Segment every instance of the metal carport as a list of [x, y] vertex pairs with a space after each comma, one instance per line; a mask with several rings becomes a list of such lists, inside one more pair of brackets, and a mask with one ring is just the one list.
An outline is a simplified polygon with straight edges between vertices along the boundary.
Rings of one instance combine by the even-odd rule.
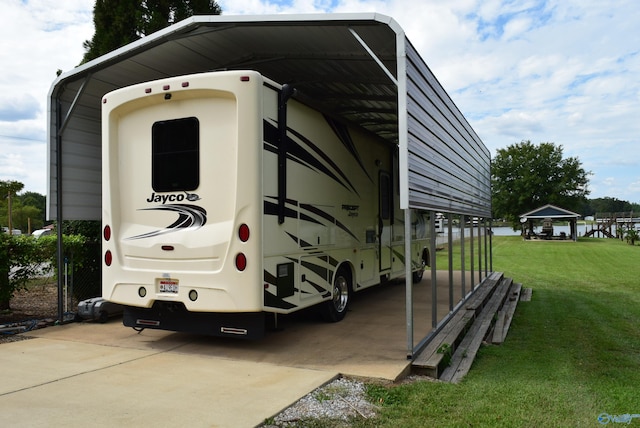
[[[195, 16], [130, 44], [61, 75], [52, 85], [49, 96], [48, 151], [49, 161], [48, 218], [60, 220], [99, 220], [101, 215], [101, 98], [106, 92], [129, 85], [170, 76], [226, 69], [253, 69], [278, 82], [292, 84], [297, 90], [298, 98], [316, 108], [363, 127], [399, 145], [400, 206], [405, 210], [405, 259], [409, 256], [409, 242], [411, 238], [410, 208], [486, 219], [490, 218], [490, 153], [457, 108], [405, 35], [401, 27], [390, 17], [373, 13], [351, 14], [236, 16]], [[407, 266], [407, 339], [409, 357], [414, 353], [411, 272]], [[431, 235], [432, 280], [435, 280], [435, 233]], [[488, 273], [490, 262], [485, 262], [484, 275]], [[485, 254], [491, 250], [485, 239]], [[433, 328], [438, 324], [434, 317]]]

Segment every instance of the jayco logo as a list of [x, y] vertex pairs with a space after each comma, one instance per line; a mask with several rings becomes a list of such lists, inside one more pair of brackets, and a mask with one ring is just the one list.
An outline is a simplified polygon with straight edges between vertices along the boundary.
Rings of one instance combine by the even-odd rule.
[[160, 203], [165, 204], [168, 202], [180, 202], [185, 200], [192, 202], [196, 201], [200, 199], [199, 195], [193, 193], [189, 193], [185, 191], [184, 194], [157, 194], [153, 191], [150, 197], [145, 200], [149, 203]]

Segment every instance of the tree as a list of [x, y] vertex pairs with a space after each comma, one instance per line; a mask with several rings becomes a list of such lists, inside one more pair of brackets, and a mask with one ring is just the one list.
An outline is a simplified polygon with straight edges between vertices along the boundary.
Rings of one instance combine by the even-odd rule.
[[591, 216], [600, 213], [640, 213], [640, 204], [636, 203], [632, 203], [628, 201], [620, 200], [614, 197], [602, 197], [604, 198], [587, 199], [580, 212], [583, 216]]
[[548, 142], [535, 145], [528, 141], [524, 141], [498, 150], [492, 164], [492, 204], [495, 218], [503, 218], [511, 222], [514, 230], [518, 229], [520, 215], [546, 204], [552, 204], [573, 211], [580, 210], [589, 192], [587, 188], [589, 173], [582, 168], [581, 163], [576, 157], [563, 158], [563, 147]]
[[201, 15], [205, 14], [218, 15], [222, 13], [221, 9], [215, 1], [207, 0], [148, 0], [142, 2], [142, 7], [141, 34], [146, 35], [151, 34], [167, 26], [180, 21], [194, 15]]
[[610, 213], [627, 212], [633, 210], [632, 205], [628, 201], [618, 200], [617, 198], [607, 197], [602, 198], [598, 198], [592, 199], [589, 202], [592, 212], [588, 213], [591, 215], [598, 213]]
[[636, 229], [632, 227], [630, 227], [624, 232], [624, 236], [627, 243], [634, 246], [636, 241], [640, 240], [640, 235]]
[[17, 192], [21, 191], [25, 184], [13, 180], [3, 181], [0, 180], [0, 195], [7, 198], [7, 226], [9, 230], [14, 229], [13, 225], [12, 216], [13, 212], [12, 207], [12, 201], [15, 196]]
[[221, 9], [214, 0], [96, 0], [94, 8], [94, 18], [95, 32], [93, 38], [84, 42], [85, 53], [82, 63], [87, 62], [170, 25], [193, 15], [212, 14], [217, 15], [221, 14]]
[[[25, 192], [21, 194], [17, 194], [24, 186], [23, 184], [15, 181], [8, 182], [0, 181], [0, 193], [6, 197], [0, 199], [0, 225], [8, 227], [10, 218], [12, 229], [19, 229], [24, 233], [30, 229], [34, 230], [42, 227], [45, 223], [46, 197], [34, 192]], [[11, 213], [9, 213], [9, 202], [11, 202]], [[11, 193], [11, 200], [9, 200], [8, 194]]]

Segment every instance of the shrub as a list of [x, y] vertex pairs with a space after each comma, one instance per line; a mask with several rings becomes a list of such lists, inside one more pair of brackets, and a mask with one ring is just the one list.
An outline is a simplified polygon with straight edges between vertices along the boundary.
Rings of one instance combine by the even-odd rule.
[[[16, 236], [4, 234], [0, 234], [0, 310], [10, 310], [10, 301], [16, 291], [25, 287], [30, 280], [43, 276], [43, 267], [50, 266], [57, 270], [57, 236], [44, 236], [38, 239], [28, 235], [20, 235]], [[86, 248], [86, 238], [79, 235], [62, 236], [65, 253], [79, 255], [80, 265], [84, 262], [82, 256]]]

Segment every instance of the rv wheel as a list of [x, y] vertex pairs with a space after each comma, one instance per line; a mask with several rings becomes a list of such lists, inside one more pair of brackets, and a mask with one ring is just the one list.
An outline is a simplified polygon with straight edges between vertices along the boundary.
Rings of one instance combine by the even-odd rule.
[[429, 252], [425, 249], [422, 254], [421, 261], [421, 266], [419, 270], [414, 272], [412, 277], [413, 283], [418, 283], [422, 280], [424, 273], [425, 267], [428, 266]]
[[330, 322], [336, 322], [340, 321], [345, 317], [349, 304], [351, 293], [351, 277], [350, 272], [346, 269], [342, 268], [337, 273], [334, 281], [332, 295], [332, 299], [324, 303], [323, 317]]

